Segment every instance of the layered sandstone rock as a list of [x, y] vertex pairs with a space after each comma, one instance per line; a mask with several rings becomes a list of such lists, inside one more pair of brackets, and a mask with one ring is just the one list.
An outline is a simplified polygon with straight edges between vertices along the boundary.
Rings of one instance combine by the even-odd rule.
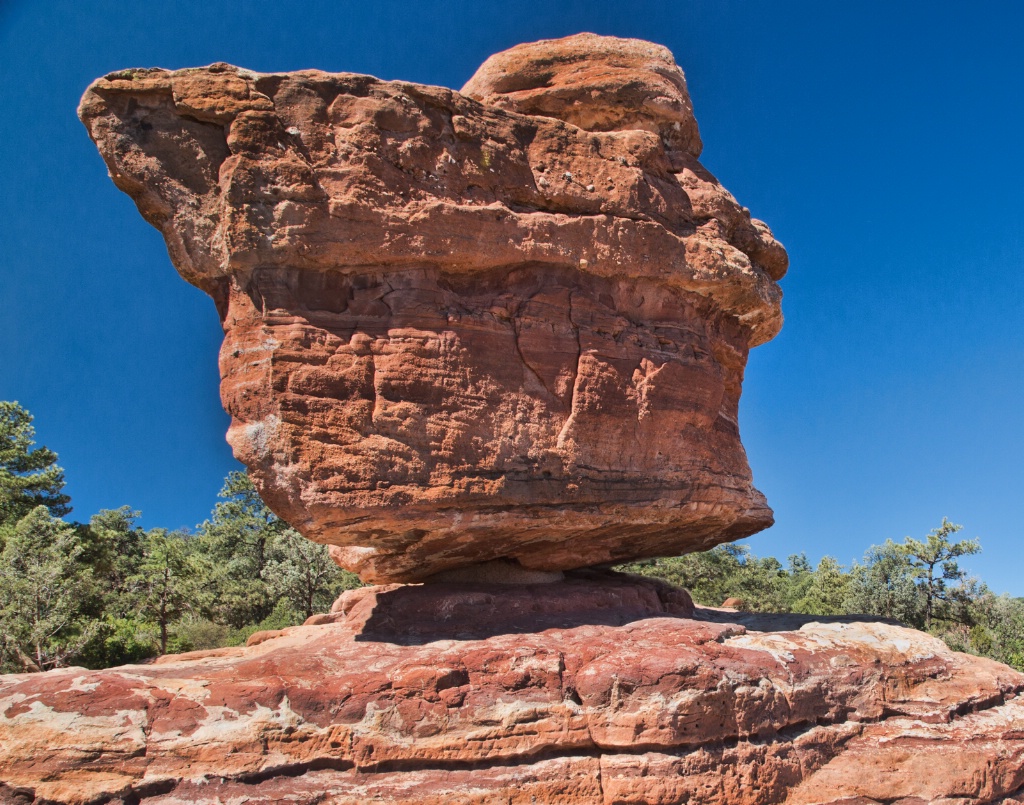
[[177, 270], [216, 300], [226, 333], [221, 355], [222, 399], [232, 418], [228, 439], [271, 508], [311, 539], [334, 545], [337, 561], [369, 580], [414, 580], [470, 564], [508, 558], [529, 569], [554, 570], [702, 549], [755, 532], [772, 523], [771, 511], [752, 483], [736, 421], [747, 349], [770, 339], [781, 325], [779, 280], [787, 266], [785, 250], [698, 162], [701, 144], [682, 73], [666, 49], [644, 42], [582, 35], [512, 49], [489, 59], [461, 94], [448, 89], [312, 71], [267, 76], [221, 64], [190, 70], [129, 70], [95, 81], [79, 109], [117, 184], [164, 235]]
[[223, 400], [233, 419], [228, 440], [275, 511], [367, 579], [431, 581], [356, 589], [302, 627], [255, 634], [247, 645], [103, 671], [72, 669], [0, 678], [0, 803], [521, 803], [534, 802], [842, 805], [1024, 802], [1024, 676], [991, 661], [950, 652], [941, 641], [893, 624], [695, 609], [686, 592], [652, 581], [575, 567], [707, 547], [768, 526], [772, 514], [752, 483], [736, 422], [746, 352], [778, 332], [785, 251], [699, 164], [701, 142], [682, 74], [667, 51], [649, 43], [583, 35], [517, 47], [488, 59], [461, 92], [349, 74], [258, 75], [226, 65], [183, 71], [131, 70], [95, 81], [79, 109], [116, 182], [164, 234], [176, 268], [216, 300], [226, 333], [221, 358]]
[[515, 803], [548, 802], [733, 805], [1024, 802], [1024, 676], [992, 661], [951, 652], [937, 639], [892, 624], [693, 609], [685, 593], [653, 582], [592, 574], [540, 586], [425, 585], [366, 588], [345, 594], [331, 616], [317, 616], [315, 624], [254, 636], [249, 647], [162, 658], [157, 664], [96, 671], [73, 669], [0, 678], [0, 802], [171, 804], [204, 802], [295, 803]]

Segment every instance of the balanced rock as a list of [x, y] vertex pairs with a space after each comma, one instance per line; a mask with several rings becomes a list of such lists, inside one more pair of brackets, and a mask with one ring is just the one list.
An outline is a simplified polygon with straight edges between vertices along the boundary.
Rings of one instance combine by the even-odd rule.
[[747, 805], [1024, 803], [1024, 676], [991, 660], [951, 652], [939, 639], [889, 623], [695, 610], [684, 593], [649, 581], [592, 573], [545, 585], [391, 585], [346, 592], [331, 615], [314, 616], [315, 624], [254, 635], [249, 646], [161, 658], [157, 663], [90, 672], [82, 668], [0, 677], [0, 803], [292, 803], [296, 805], [559, 803]]
[[587, 34], [515, 48], [489, 59], [461, 92], [352, 74], [258, 74], [224, 64], [184, 70], [139, 69], [110, 74], [88, 88], [79, 111], [115, 182], [163, 234], [180, 275], [214, 297], [226, 334], [220, 358], [222, 400], [233, 420], [227, 438], [270, 508], [310, 539], [332, 545], [336, 561], [371, 581], [415, 581], [455, 568], [504, 558], [532, 570], [551, 571], [696, 550], [749, 535], [772, 524], [772, 512], [754, 486], [739, 436], [736, 412], [748, 349], [773, 337], [781, 325], [779, 280], [788, 266], [785, 250], [698, 162], [701, 144], [682, 72], [666, 49], [648, 43]]

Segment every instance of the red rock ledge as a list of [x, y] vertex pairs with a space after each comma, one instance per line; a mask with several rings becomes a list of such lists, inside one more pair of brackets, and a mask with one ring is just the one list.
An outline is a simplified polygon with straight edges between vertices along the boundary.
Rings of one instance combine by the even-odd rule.
[[316, 616], [309, 625], [254, 636], [248, 647], [165, 657], [155, 663], [93, 672], [78, 668], [0, 678], [0, 803], [365, 803], [660, 803], [836, 805], [1024, 802], [1024, 676], [989, 660], [952, 652], [934, 638], [890, 623], [749, 614], [693, 608], [684, 592], [647, 581], [592, 573], [545, 585], [448, 584], [367, 588], [345, 594], [331, 615]]

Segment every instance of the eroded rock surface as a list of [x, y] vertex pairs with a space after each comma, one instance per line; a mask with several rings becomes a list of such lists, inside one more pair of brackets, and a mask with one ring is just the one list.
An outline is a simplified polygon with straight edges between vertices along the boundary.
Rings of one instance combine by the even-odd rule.
[[550, 802], [725, 805], [1021, 802], [1024, 775], [1024, 676], [989, 660], [951, 652], [937, 638], [887, 623], [693, 609], [685, 592], [651, 582], [591, 574], [539, 586], [428, 585], [367, 588], [345, 594], [331, 615], [315, 616], [313, 624], [254, 636], [249, 647], [161, 658], [158, 663], [99, 671], [72, 669], [0, 678], [0, 802], [112, 802], [175, 805], [200, 802], [301, 803], [513, 803]]
[[309, 538], [333, 545], [336, 560], [371, 581], [417, 580], [457, 567], [508, 557], [529, 569], [554, 570], [697, 550], [754, 533], [773, 522], [764, 497], [754, 488], [736, 424], [741, 381], [749, 347], [769, 340], [781, 326], [779, 279], [788, 265], [784, 248], [698, 162], [701, 144], [682, 72], [666, 49], [640, 41], [584, 35], [517, 47], [489, 59], [461, 92], [352, 74], [257, 74], [224, 64], [190, 70], [128, 70], [97, 80], [86, 93], [79, 110], [116, 183], [163, 234], [178, 272], [216, 299], [226, 334], [220, 358], [223, 403], [233, 418], [228, 438], [270, 507]]

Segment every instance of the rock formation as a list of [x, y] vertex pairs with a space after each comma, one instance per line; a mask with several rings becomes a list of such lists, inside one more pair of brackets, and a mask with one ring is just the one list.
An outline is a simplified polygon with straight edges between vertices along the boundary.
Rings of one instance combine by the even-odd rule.
[[740, 447], [735, 417], [746, 351], [776, 334], [785, 252], [698, 163], [700, 142], [682, 75], [667, 50], [646, 43], [585, 36], [517, 47], [489, 58], [461, 92], [351, 75], [258, 75], [224, 65], [186, 71], [126, 71], [95, 82], [80, 111], [115, 180], [162, 231], [181, 276], [213, 295], [223, 322], [222, 394], [233, 421], [228, 438], [273, 509], [368, 580], [431, 581], [355, 589], [301, 627], [254, 634], [246, 646], [164, 657], [152, 664], [99, 671], [72, 669], [0, 678], [0, 803], [317, 803], [604, 803], [732, 805], [1024, 804], [1024, 675], [894, 624], [695, 608], [687, 593], [664, 584], [579, 566], [703, 548], [752, 533], [772, 521]]
[[779, 280], [788, 266], [784, 248], [698, 162], [701, 144], [682, 72], [666, 49], [639, 41], [584, 35], [513, 48], [488, 60], [461, 92], [352, 74], [257, 74], [221, 63], [201, 70], [125, 70], [94, 82], [79, 110], [116, 183], [163, 234], [178, 272], [215, 298], [226, 335], [220, 358], [223, 403], [233, 418], [228, 439], [270, 507], [307, 537], [332, 546], [336, 561], [371, 581], [416, 581], [451, 569], [499, 559], [544, 572], [696, 550], [749, 535], [771, 524], [773, 514], [753, 484], [738, 432], [737, 409], [748, 348], [773, 338], [781, 325]]
[[950, 652], [940, 640], [891, 624], [696, 609], [680, 591], [627, 577], [591, 573], [544, 585], [393, 585], [346, 592], [331, 615], [314, 616], [312, 624], [253, 636], [250, 646], [163, 658], [155, 664], [89, 672], [81, 668], [0, 678], [0, 802], [185, 804], [215, 802], [319, 804], [594, 803], [737, 805], [1024, 803], [1024, 676], [990, 660]]
[[1024, 675], [988, 660], [952, 652], [939, 640], [894, 624], [695, 608], [686, 592], [661, 583], [579, 566], [698, 549], [751, 533], [771, 522], [771, 511], [753, 486], [735, 422], [746, 351], [776, 334], [785, 251], [699, 164], [700, 142], [682, 74], [666, 50], [646, 43], [585, 35], [518, 47], [489, 59], [461, 92], [345, 74], [258, 75], [225, 65], [184, 71], [134, 70], [108, 76], [89, 88], [80, 110], [117, 183], [164, 234], [178, 271], [216, 299], [226, 334], [221, 360], [223, 400], [233, 418], [229, 439], [273, 509], [309, 537], [336, 546], [336, 559], [370, 579], [431, 581], [360, 588], [302, 626], [252, 635], [248, 646], [160, 658], [156, 663], [99, 671], [76, 668], [0, 678], [0, 803], [193, 803], [635, 803], [639, 805], [888, 805], [1024, 803]]

